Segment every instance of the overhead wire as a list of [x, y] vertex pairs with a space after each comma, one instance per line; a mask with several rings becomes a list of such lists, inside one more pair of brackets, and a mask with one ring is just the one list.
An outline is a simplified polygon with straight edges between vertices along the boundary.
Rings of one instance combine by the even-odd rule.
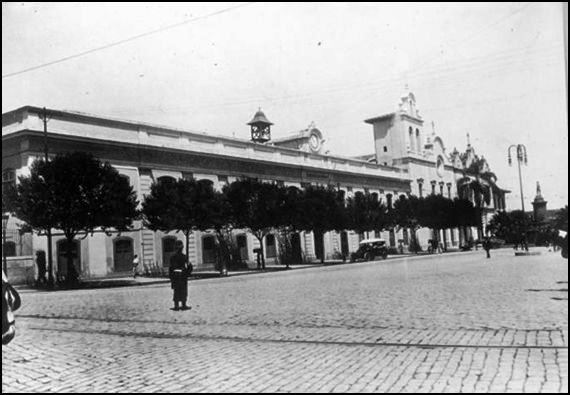
[[19, 75], [47, 67], [74, 59], [110, 48], [114, 47], [152, 35], [176, 28], [193, 22], [238, 9], [252, 4], [255, 2], [249, 2], [220, 10], [207, 14], [189, 19], [153, 30], [110, 43], [58, 59], [48, 62], [13, 72], [2, 75], [2, 79], [13, 77]]

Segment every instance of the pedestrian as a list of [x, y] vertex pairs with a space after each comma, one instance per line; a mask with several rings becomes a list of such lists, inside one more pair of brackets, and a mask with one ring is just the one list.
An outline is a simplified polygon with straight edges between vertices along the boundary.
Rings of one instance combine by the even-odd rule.
[[45, 285], [47, 285], [46, 272], [47, 274], [46, 263], [46, 256], [45, 251], [39, 249], [36, 253], [36, 263], [38, 271], [38, 276], [36, 284], [36, 286]]
[[135, 254], [132, 262], [132, 266], [133, 278], [136, 278], [138, 273], [139, 258], [137, 254]]
[[[187, 256], [182, 251], [184, 246], [181, 240], [175, 242], [176, 252], [170, 259], [169, 275], [171, 282], [171, 287], [173, 290], [173, 298], [174, 306], [173, 310], [177, 311], [181, 309], [186, 311], [189, 307], [187, 306], [188, 288], [188, 276], [189, 268]], [[179, 306], [181, 302], [182, 307]]]
[[489, 237], [485, 237], [483, 241], [483, 248], [484, 248], [486, 252], [486, 256], [488, 260], [491, 256], [490, 257], [491, 242]]

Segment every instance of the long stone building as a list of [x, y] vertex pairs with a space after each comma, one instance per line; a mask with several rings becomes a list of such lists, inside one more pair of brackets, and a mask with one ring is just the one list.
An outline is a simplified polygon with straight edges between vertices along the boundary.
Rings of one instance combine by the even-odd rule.
[[[479, 174], [491, 174], [485, 159], [477, 156], [469, 144], [465, 152], [447, 151], [441, 138], [424, 130], [424, 122], [417, 109], [414, 94], [408, 93], [400, 99], [396, 111], [364, 121], [373, 126], [375, 153], [353, 158], [323, 154], [324, 133], [312, 125], [286, 138], [271, 139], [271, 123], [260, 109], [249, 123], [250, 139], [223, 137], [131, 121], [117, 120], [81, 113], [41, 108], [27, 106], [2, 114], [2, 164], [3, 184], [16, 182], [18, 176], [28, 174], [32, 161], [43, 157], [46, 142], [51, 154], [76, 151], [90, 152], [103, 161], [108, 161], [129, 180], [142, 202], [152, 183], [162, 177], [208, 179], [218, 188], [243, 176], [300, 187], [310, 184], [329, 184], [342, 189], [349, 195], [359, 191], [376, 193], [385, 201], [389, 195], [438, 193], [452, 198], [459, 195], [475, 200], [476, 196], [469, 186], [474, 179], [489, 184], [491, 199], [484, 203], [483, 225], [494, 211], [505, 208], [504, 190], [497, 186], [495, 177], [480, 178]], [[180, 234], [156, 232], [146, 229], [139, 220], [131, 232], [110, 235], [99, 233], [77, 242], [73, 251], [76, 267], [83, 277], [98, 277], [124, 273], [130, 269], [133, 254], [138, 254], [146, 268], [166, 267], [176, 239], [184, 239]], [[359, 235], [352, 232], [330, 232], [324, 235], [302, 232], [299, 239], [300, 247], [307, 259], [318, 259], [323, 253], [327, 260], [355, 250], [361, 237], [383, 236], [391, 247], [405, 249], [410, 239], [406, 229], [374, 235]], [[17, 218], [9, 218], [5, 250], [9, 256], [9, 275], [13, 278], [33, 278], [33, 257], [36, 250], [47, 250], [46, 236], [21, 234], [17, 230]], [[197, 268], [211, 268], [215, 259], [215, 238], [210, 232], [194, 232], [190, 240], [190, 259]], [[234, 236], [243, 260], [253, 267], [258, 240], [244, 231], [236, 231]], [[53, 254], [55, 270], [63, 272], [66, 264], [63, 237], [54, 229]], [[457, 247], [468, 237], [479, 238], [471, 229], [461, 232], [456, 229], [439, 235], [452, 247]], [[278, 245], [274, 234], [264, 239], [266, 259], [270, 262], [278, 257]], [[424, 247], [433, 235], [426, 229], [419, 232], [420, 242]], [[43, 118], [46, 114], [48, 119], [48, 134], [44, 134]]]

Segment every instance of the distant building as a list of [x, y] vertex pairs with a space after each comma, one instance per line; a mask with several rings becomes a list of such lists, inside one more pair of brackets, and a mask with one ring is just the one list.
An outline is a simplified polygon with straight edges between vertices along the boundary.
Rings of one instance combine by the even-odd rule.
[[[251, 135], [249, 140], [217, 136], [137, 122], [112, 119], [69, 111], [47, 110], [49, 154], [77, 151], [88, 151], [103, 161], [108, 161], [130, 181], [141, 202], [153, 182], [163, 177], [208, 179], [218, 188], [244, 176], [300, 188], [309, 184], [333, 185], [350, 195], [358, 191], [376, 193], [384, 201], [402, 194], [426, 195], [432, 192], [450, 197], [463, 196], [475, 201], [479, 198], [472, 187], [475, 181], [487, 186], [490, 194], [485, 202], [478, 202], [483, 209], [483, 224], [494, 211], [505, 208], [505, 191], [499, 187], [484, 158], [477, 156], [469, 143], [464, 154], [454, 150], [448, 154], [441, 138], [424, 130], [423, 121], [416, 108], [414, 94], [408, 93], [401, 98], [397, 111], [364, 121], [374, 126], [375, 150], [373, 154], [353, 158], [324, 154], [325, 135], [313, 124], [285, 138], [271, 139], [271, 123], [260, 109], [249, 123]], [[101, 232], [76, 242], [73, 251], [76, 266], [83, 277], [98, 277], [129, 272], [133, 254], [138, 254], [146, 267], [166, 267], [177, 239], [184, 239], [181, 235], [174, 233], [153, 232], [137, 222], [134, 231], [109, 236]], [[16, 182], [18, 176], [28, 174], [33, 160], [43, 158], [44, 140], [41, 108], [28, 106], [2, 114], [2, 162], [3, 184]], [[354, 251], [362, 237], [383, 236], [393, 248], [410, 243], [406, 229], [378, 234], [359, 235], [352, 232], [330, 232], [325, 235], [302, 231], [298, 239], [299, 247], [308, 259], [331, 258]], [[11, 277], [26, 276], [35, 250], [46, 250], [46, 238], [38, 235], [20, 235], [17, 230], [17, 219], [12, 218], [8, 225]], [[197, 269], [212, 267], [215, 259], [214, 235], [208, 232], [194, 232], [190, 239], [190, 259]], [[254, 268], [255, 262], [254, 249], [260, 245], [257, 239], [244, 231], [236, 231], [234, 236], [243, 260]], [[470, 237], [479, 238], [472, 229], [454, 230], [441, 233], [450, 247], [456, 247]], [[65, 244], [55, 229], [53, 257], [57, 270], [64, 270]], [[264, 252], [269, 263], [277, 258], [279, 250], [275, 235], [269, 235], [264, 241]], [[427, 229], [419, 233], [421, 245], [427, 246], [427, 240], [435, 236]]]
[[537, 182], [536, 195], [532, 203], [533, 207], [533, 216], [536, 222], [540, 222], [544, 221], [547, 216], [547, 201], [545, 201], [542, 195], [541, 188], [539, 182]]

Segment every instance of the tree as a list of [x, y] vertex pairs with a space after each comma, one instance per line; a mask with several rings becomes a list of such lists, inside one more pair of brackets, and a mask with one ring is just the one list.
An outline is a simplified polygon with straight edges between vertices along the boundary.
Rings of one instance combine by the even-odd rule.
[[[315, 235], [322, 235], [329, 231], [336, 230], [340, 231], [346, 228], [346, 220], [345, 201], [343, 192], [337, 190], [330, 186], [307, 186], [304, 191], [302, 203], [302, 218], [301, 225], [304, 231], [313, 231]], [[320, 258], [322, 263], [324, 263], [325, 257], [323, 252]]]
[[468, 227], [475, 226], [479, 223], [480, 219], [477, 210], [471, 201], [465, 198], [454, 198], [452, 205], [452, 218], [451, 227], [458, 227], [460, 230], [460, 235], [463, 235], [464, 243], [467, 238], [464, 231]]
[[62, 231], [66, 239], [67, 272], [65, 276], [67, 282], [75, 285], [78, 281], [78, 274], [73, 262], [71, 247], [76, 237], [82, 233], [85, 238], [97, 230], [106, 231], [110, 229], [125, 231], [130, 229], [133, 221], [138, 217], [136, 194], [126, 178], [108, 163], [103, 163], [88, 153], [76, 152], [57, 156], [49, 162], [38, 160], [32, 164], [29, 176], [20, 176], [17, 184], [8, 195], [8, 208], [33, 231], [43, 232], [54, 228]]
[[388, 225], [388, 221], [386, 213], [387, 209], [376, 194], [357, 192], [347, 199], [346, 209], [347, 221], [347, 228], [359, 233], [370, 231], [383, 231]]
[[393, 223], [399, 226], [410, 229], [411, 237], [410, 250], [416, 253], [420, 251], [421, 248], [417, 239], [417, 230], [422, 227], [423, 207], [423, 198], [419, 198], [413, 194], [408, 197], [404, 195], [400, 195], [393, 205], [393, 209], [391, 213]]
[[566, 205], [566, 206], [558, 210], [556, 213], [553, 224], [554, 228], [559, 230], [568, 231], [568, 205]]
[[232, 219], [236, 228], [246, 228], [259, 240], [261, 259], [259, 268], [265, 269], [265, 261], [263, 245], [263, 239], [268, 234], [276, 227], [276, 218], [279, 211], [279, 194], [277, 185], [263, 182], [249, 178], [235, 181], [228, 186], [226, 192], [228, 201], [231, 206]]
[[175, 231], [181, 231], [185, 235], [186, 247], [186, 256], [189, 257], [189, 238], [192, 231], [197, 230], [205, 230], [212, 227], [212, 218], [210, 208], [211, 202], [214, 198], [214, 190], [211, 181], [207, 180], [182, 179], [176, 180], [172, 178], [165, 177], [152, 184], [150, 194], [146, 196], [142, 206], [145, 226], [154, 231], [158, 230], [166, 232]]
[[[433, 194], [423, 198], [423, 203], [424, 207], [419, 220], [423, 227], [424, 226], [433, 229], [436, 238], [436, 240], [440, 230], [451, 228], [453, 224], [453, 204], [451, 200], [441, 195]], [[447, 249], [447, 245], [444, 245], [445, 249]]]
[[218, 253], [219, 263], [218, 269], [221, 274], [230, 267], [239, 263], [238, 259], [239, 255], [232, 236], [234, 222], [232, 216], [232, 208], [227, 195], [228, 186], [225, 186], [222, 192], [218, 191], [214, 191], [214, 197], [209, 201], [210, 222], [211, 226], [215, 232], [219, 249]]
[[524, 245], [526, 243], [527, 235], [535, 229], [532, 218], [530, 215], [520, 210], [516, 210], [511, 212], [502, 211], [495, 214], [491, 219], [489, 223], [488, 228], [495, 236], [505, 240], [508, 243], [520, 244]]
[[278, 187], [278, 200], [276, 220], [276, 226], [279, 231], [279, 255], [281, 262], [285, 264], [288, 269], [291, 263], [300, 263], [302, 259], [300, 246], [295, 244], [294, 235], [298, 235], [302, 227], [302, 223], [303, 210], [302, 212], [303, 191], [293, 186], [288, 187]]

